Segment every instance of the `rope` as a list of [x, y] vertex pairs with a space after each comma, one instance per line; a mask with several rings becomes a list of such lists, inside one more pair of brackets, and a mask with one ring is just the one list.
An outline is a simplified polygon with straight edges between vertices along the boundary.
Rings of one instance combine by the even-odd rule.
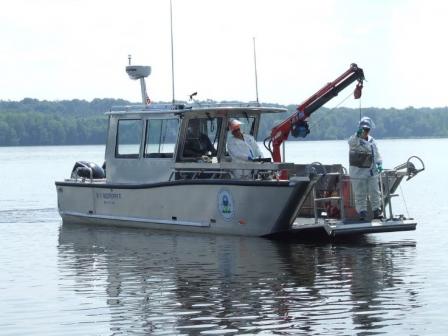
[[[316, 119], [315, 117], [312, 121], [313, 126], [312, 124], [311, 126], [311, 121], [310, 119], [310, 124], [309, 126], [310, 130], [318, 126], [320, 121], [324, 118], [323, 114], [321, 117]], [[353, 95], [353, 92], [350, 92], [343, 100], [333, 107], [328, 110], [331, 111], [335, 109], [345, 102], [345, 101]], [[360, 111], [360, 116], [361, 114], [361, 109]]]
[[406, 212], [406, 214], [408, 218], [410, 217], [406, 201], [403, 190], [402, 189], [401, 183], [399, 186], [400, 190], [400, 194], [402, 195], [403, 202], [405, 206]]
[[361, 112], [362, 108], [361, 107], [361, 99], [359, 99], [359, 119], [360, 121], [362, 117]]
[[332, 110], [338, 107], [343, 103], [349, 98], [350, 98], [350, 96], [354, 93], [352, 92], [348, 94], [347, 97], [342, 100], [342, 101], [332, 108], [329, 110]]

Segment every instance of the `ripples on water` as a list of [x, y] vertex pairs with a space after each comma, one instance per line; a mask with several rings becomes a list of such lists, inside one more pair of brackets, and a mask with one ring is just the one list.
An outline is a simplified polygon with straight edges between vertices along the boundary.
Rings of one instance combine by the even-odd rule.
[[207, 334], [264, 333], [322, 335], [346, 335], [350, 330], [375, 332], [400, 321], [413, 306], [418, 306], [416, 284], [407, 279], [406, 265], [414, 259], [414, 242], [402, 242], [377, 245], [366, 240], [359, 243], [347, 243], [315, 245], [273, 241], [267, 239], [162, 233], [134, 230], [65, 225], [60, 227], [57, 263], [60, 276], [58, 286], [62, 296], [75, 293], [74, 299], [80, 306], [73, 309], [83, 309], [86, 318], [83, 322], [95, 328], [99, 324], [108, 324], [111, 333], [157, 334]]
[[[216, 335], [233, 334], [328, 335], [367, 334], [385, 333], [391, 330], [412, 332], [403, 322], [408, 314], [420, 306], [418, 293], [421, 279], [413, 277], [409, 269], [415, 258], [415, 243], [411, 241], [379, 243], [372, 239], [315, 244], [292, 241], [277, 241], [259, 238], [199, 235], [76, 225], [58, 225], [56, 209], [35, 209], [6, 212], [7, 220], [20, 220], [20, 225], [4, 224], [3, 237], [9, 236], [0, 261], [3, 268], [0, 278], [0, 292], [4, 306], [0, 315], [0, 330], [7, 331], [1, 335], [43, 334], [48, 335], [119, 335], [124, 334], [149, 335]], [[24, 268], [28, 277], [23, 280]], [[48, 219], [46, 223], [41, 222], [42, 217]]]
[[57, 220], [58, 213], [57, 215], [54, 208], [44, 208], [42, 209], [32, 209], [34, 210], [26, 209], [18, 209], [0, 210], [0, 224], [5, 223], [14, 223], [18, 222], [25, 223], [45, 223], [51, 221]]

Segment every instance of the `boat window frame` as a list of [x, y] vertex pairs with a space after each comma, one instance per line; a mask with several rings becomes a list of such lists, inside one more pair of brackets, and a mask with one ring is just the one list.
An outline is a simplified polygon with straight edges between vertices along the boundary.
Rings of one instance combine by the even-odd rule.
[[[140, 118], [132, 117], [134, 118], [117, 118], [116, 128], [115, 141], [115, 145], [114, 154], [115, 158], [120, 159], [139, 159], [141, 155], [144, 128], [143, 120]], [[120, 125], [121, 120], [122, 121], [133, 121], [140, 122], [140, 141], [137, 154], [133, 153], [131, 154], [120, 154], [119, 151], [120, 142], [119, 144]]]
[[[177, 149], [180, 130], [181, 121], [179, 117], [174, 116], [170, 115], [171, 116], [166, 116], [154, 118], [147, 118], [143, 119], [144, 124], [143, 125], [144, 130], [143, 141], [144, 141], [143, 146], [143, 158], [148, 159], [169, 159], [173, 160], [176, 156], [176, 149]], [[165, 121], [168, 120], [175, 120], [178, 122], [176, 134], [176, 139], [174, 145], [173, 152], [167, 153], [154, 153], [155, 154], [162, 154], [162, 155], [150, 156], [152, 153], [146, 153], [148, 136], [148, 126], [150, 121], [159, 120]], [[169, 156], [163, 155], [163, 154], [172, 154]], [[160, 142], [159, 145], [160, 147]]]
[[219, 156], [222, 139], [222, 133], [226, 126], [226, 119], [224, 115], [218, 114], [213, 114], [199, 115], [198, 114], [185, 117], [182, 121], [182, 130], [179, 134], [179, 148], [177, 157], [176, 162], [186, 162], [197, 161], [201, 156], [184, 156], [185, 145], [187, 140], [189, 122], [193, 119], [203, 119], [207, 120], [214, 119], [221, 119], [221, 125], [215, 125], [219, 128], [215, 136], [216, 138], [216, 155], [211, 156], [211, 158], [216, 158], [219, 162]]

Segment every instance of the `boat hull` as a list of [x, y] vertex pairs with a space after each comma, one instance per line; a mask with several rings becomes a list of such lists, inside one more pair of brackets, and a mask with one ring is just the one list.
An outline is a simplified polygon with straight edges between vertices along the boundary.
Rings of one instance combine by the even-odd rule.
[[58, 209], [64, 223], [75, 223], [94, 224], [181, 231], [252, 236], [264, 236], [290, 229], [300, 206], [310, 189], [312, 184], [307, 177], [293, 182], [263, 181], [179, 181], [142, 185], [115, 185], [103, 183], [56, 182], [58, 194]]

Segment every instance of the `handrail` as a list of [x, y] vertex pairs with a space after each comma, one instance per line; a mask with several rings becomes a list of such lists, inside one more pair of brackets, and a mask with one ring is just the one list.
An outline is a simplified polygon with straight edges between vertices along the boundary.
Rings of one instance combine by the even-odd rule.
[[338, 186], [334, 189], [338, 192], [338, 196], [321, 197], [317, 198], [316, 195], [316, 190], [317, 182], [313, 187], [313, 205], [314, 209], [313, 210], [314, 214], [315, 224], [318, 224], [318, 219], [319, 217], [317, 211], [317, 203], [325, 201], [333, 201], [331, 200], [339, 201], [339, 209], [341, 218], [343, 218], [344, 214], [344, 197], [342, 191], [341, 193], [342, 187], [342, 180], [343, 174], [340, 172], [334, 172], [326, 173], [326, 169], [324, 174], [318, 174], [320, 179], [326, 176], [337, 176], [341, 177], [338, 180]]

